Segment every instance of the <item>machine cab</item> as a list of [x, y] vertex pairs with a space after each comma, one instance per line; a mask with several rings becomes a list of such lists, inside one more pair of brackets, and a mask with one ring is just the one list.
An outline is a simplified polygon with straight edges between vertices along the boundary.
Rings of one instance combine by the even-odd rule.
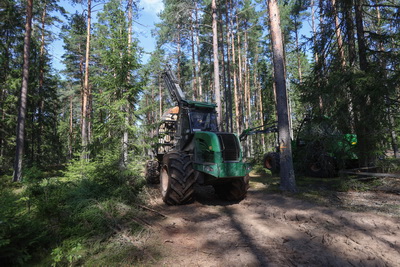
[[197, 132], [205, 131], [210, 132], [218, 132], [217, 115], [215, 109], [216, 105], [214, 104], [194, 101], [184, 101], [185, 104], [180, 108], [179, 117], [177, 121], [177, 130], [175, 138], [177, 141], [177, 147], [182, 149], [188, 145], [192, 141], [193, 135]]

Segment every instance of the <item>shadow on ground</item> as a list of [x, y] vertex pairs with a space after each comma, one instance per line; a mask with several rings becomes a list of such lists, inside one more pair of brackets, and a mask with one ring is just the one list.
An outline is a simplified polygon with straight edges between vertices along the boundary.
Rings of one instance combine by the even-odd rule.
[[[246, 199], [240, 202], [219, 201], [212, 187], [196, 187], [196, 201], [188, 205], [180, 206], [166, 206], [155, 193], [152, 208], [164, 216], [151, 214], [146, 218], [152, 226], [152, 237], [160, 250], [162, 257], [148, 265], [183, 266], [396, 266], [400, 253], [399, 217], [382, 214], [376, 214], [374, 209], [366, 209], [362, 212], [354, 212], [340, 208], [345, 197], [341, 195], [337, 196], [336, 203], [330, 202], [331, 194], [321, 194], [314, 202], [312, 197], [306, 197], [309, 192], [326, 190], [328, 193], [334, 183], [330, 181], [326, 184], [313, 183], [308, 189], [306, 185], [300, 185], [301, 192], [296, 195], [287, 195], [275, 192], [279, 182], [276, 177], [254, 177], [251, 182], [251, 186]], [[393, 202], [399, 204], [399, 197]]]

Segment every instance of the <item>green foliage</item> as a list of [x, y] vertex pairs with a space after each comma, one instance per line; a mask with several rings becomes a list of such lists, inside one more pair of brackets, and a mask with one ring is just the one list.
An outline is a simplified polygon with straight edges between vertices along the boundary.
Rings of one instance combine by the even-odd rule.
[[[97, 253], [101, 253], [103, 249], [92, 250], [91, 246], [92, 242], [106, 243], [126, 227], [132, 235], [140, 228], [134, 221], [139, 212], [131, 205], [138, 201], [139, 192], [144, 183], [141, 179], [139, 169], [121, 168], [119, 160], [119, 154], [107, 152], [90, 162], [77, 160], [68, 165], [62, 177], [44, 178], [48, 174], [37, 167], [26, 169], [24, 186], [14, 188], [4, 180], [10, 177], [3, 177], [2, 182], [0, 201], [0, 257], [2, 262], [17, 265], [29, 262], [43, 262], [40, 258], [47, 255], [51, 252], [51, 257], [46, 260], [46, 265], [60, 266], [80, 264]], [[131, 165], [140, 165], [139, 161]]]
[[73, 264], [77, 264], [78, 260], [82, 258], [82, 247], [81, 243], [77, 240], [68, 240], [64, 242], [63, 242], [61, 246], [56, 248], [52, 250], [51, 254], [53, 261], [52, 265], [53, 267], [60, 266], [70, 266]]
[[38, 248], [47, 246], [50, 242], [49, 232], [45, 222], [35, 218], [35, 214], [31, 211], [28, 203], [29, 199], [22, 194], [16, 193], [12, 190], [3, 188], [0, 192], [0, 207], [0, 260], [5, 266], [18, 265], [22, 265], [33, 258], [32, 252]]
[[43, 172], [37, 165], [33, 165], [32, 167], [25, 168], [23, 171], [23, 176], [25, 181], [33, 181], [38, 180], [44, 177], [44, 173]]

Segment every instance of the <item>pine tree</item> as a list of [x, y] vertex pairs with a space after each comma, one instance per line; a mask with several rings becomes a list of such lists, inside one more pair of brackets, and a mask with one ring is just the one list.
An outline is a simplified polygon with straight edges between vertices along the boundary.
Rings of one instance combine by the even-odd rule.
[[0, 173], [12, 168], [12, 163], [15, 156], [14, 144], [17, 115], [14, 111], [17, 110], [17, 95], [21, 88], [17, 88], [21, 82], [21, 60], [23, 53], [23, 47], [20, 45], [23, 41], [24, 26], [23, 21], [23, 16], [24, 10], [12, 0], [2, 2], [2, 7], [0, 10], [0, 43], [2, 44], [0, 47]]
[[24, 147], [25, 133], [25, 126], [27, 103], [27, 96], [29, 77], [29, 63], [31, 35], [32, 26], [32, 22], [33, 0], [27, 0], [26, 13], [25, 35], [24, 42], [24, 59], [22, 75], [22, 80], [21, 93], [20, 97], [18, 118], [17, 127], [16, 149], [14, 166], [13, 182], [21, 181], [22, 177], [22, 168]]
[[281, 182], [280, 189], [293, 192], [296, 191], [295, 175], [294, 175], [292, 155], [289, 121], [290, 112], [288, 112], [285, 73], [285, 67], [284, 62], [285, 62], [283, 45], [281, 28], [280, 27], [280, 17], [278, 4], [276, 0], [268, 0], [268, 9], [273, 52], [273, 58], [277, 99], [278, 123], [280, 154], [280, 172]]
[[212, 0], [212, 19], [213, 41], [213, 51], [214, 73], [214, 84], [215, 100], [217, 104], [217, 122], [220, 128], [221, 126], [222, 128], [222, 109], [221, 96], [220, 87], [219, 66], [219, 61], [218, 56], [219, 58], [218, 44], [217, 15], [217, 11], [216, 0]]

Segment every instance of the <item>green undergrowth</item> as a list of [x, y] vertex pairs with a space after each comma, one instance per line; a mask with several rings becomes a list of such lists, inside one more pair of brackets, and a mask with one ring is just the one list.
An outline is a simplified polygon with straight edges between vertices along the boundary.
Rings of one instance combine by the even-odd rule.
[[[136, 236], [144, 231], [139, 219], [140, 213], [135, 204], [140, 202], [140, 192], [144, 182], [140, 175], [139, 161], [126, 168], [121, 168], [117, 157], [106, 156], [91, 162], [73, 161], [62, 170], [58, 168], [54, 170], [43, 170], [36, 167], [25, 170], [23, 183], [11, 183], [11, 176], [0, 176], [0, 262], [6, 266], [30, 265], [37, 266], [78, 266], [82, 265], [103, 266], [113, 266], [117, 261], [126, 264], [134, 264], [141, 261], [143, 256], [136, 243]], [[107, 251], [113, 251], [112, 258]]]
[[378, 169], [382, 172], [391, 173], [400, 173], [400, 159], [398, 158], [388, 158], [377, 161], [377, 165]]

